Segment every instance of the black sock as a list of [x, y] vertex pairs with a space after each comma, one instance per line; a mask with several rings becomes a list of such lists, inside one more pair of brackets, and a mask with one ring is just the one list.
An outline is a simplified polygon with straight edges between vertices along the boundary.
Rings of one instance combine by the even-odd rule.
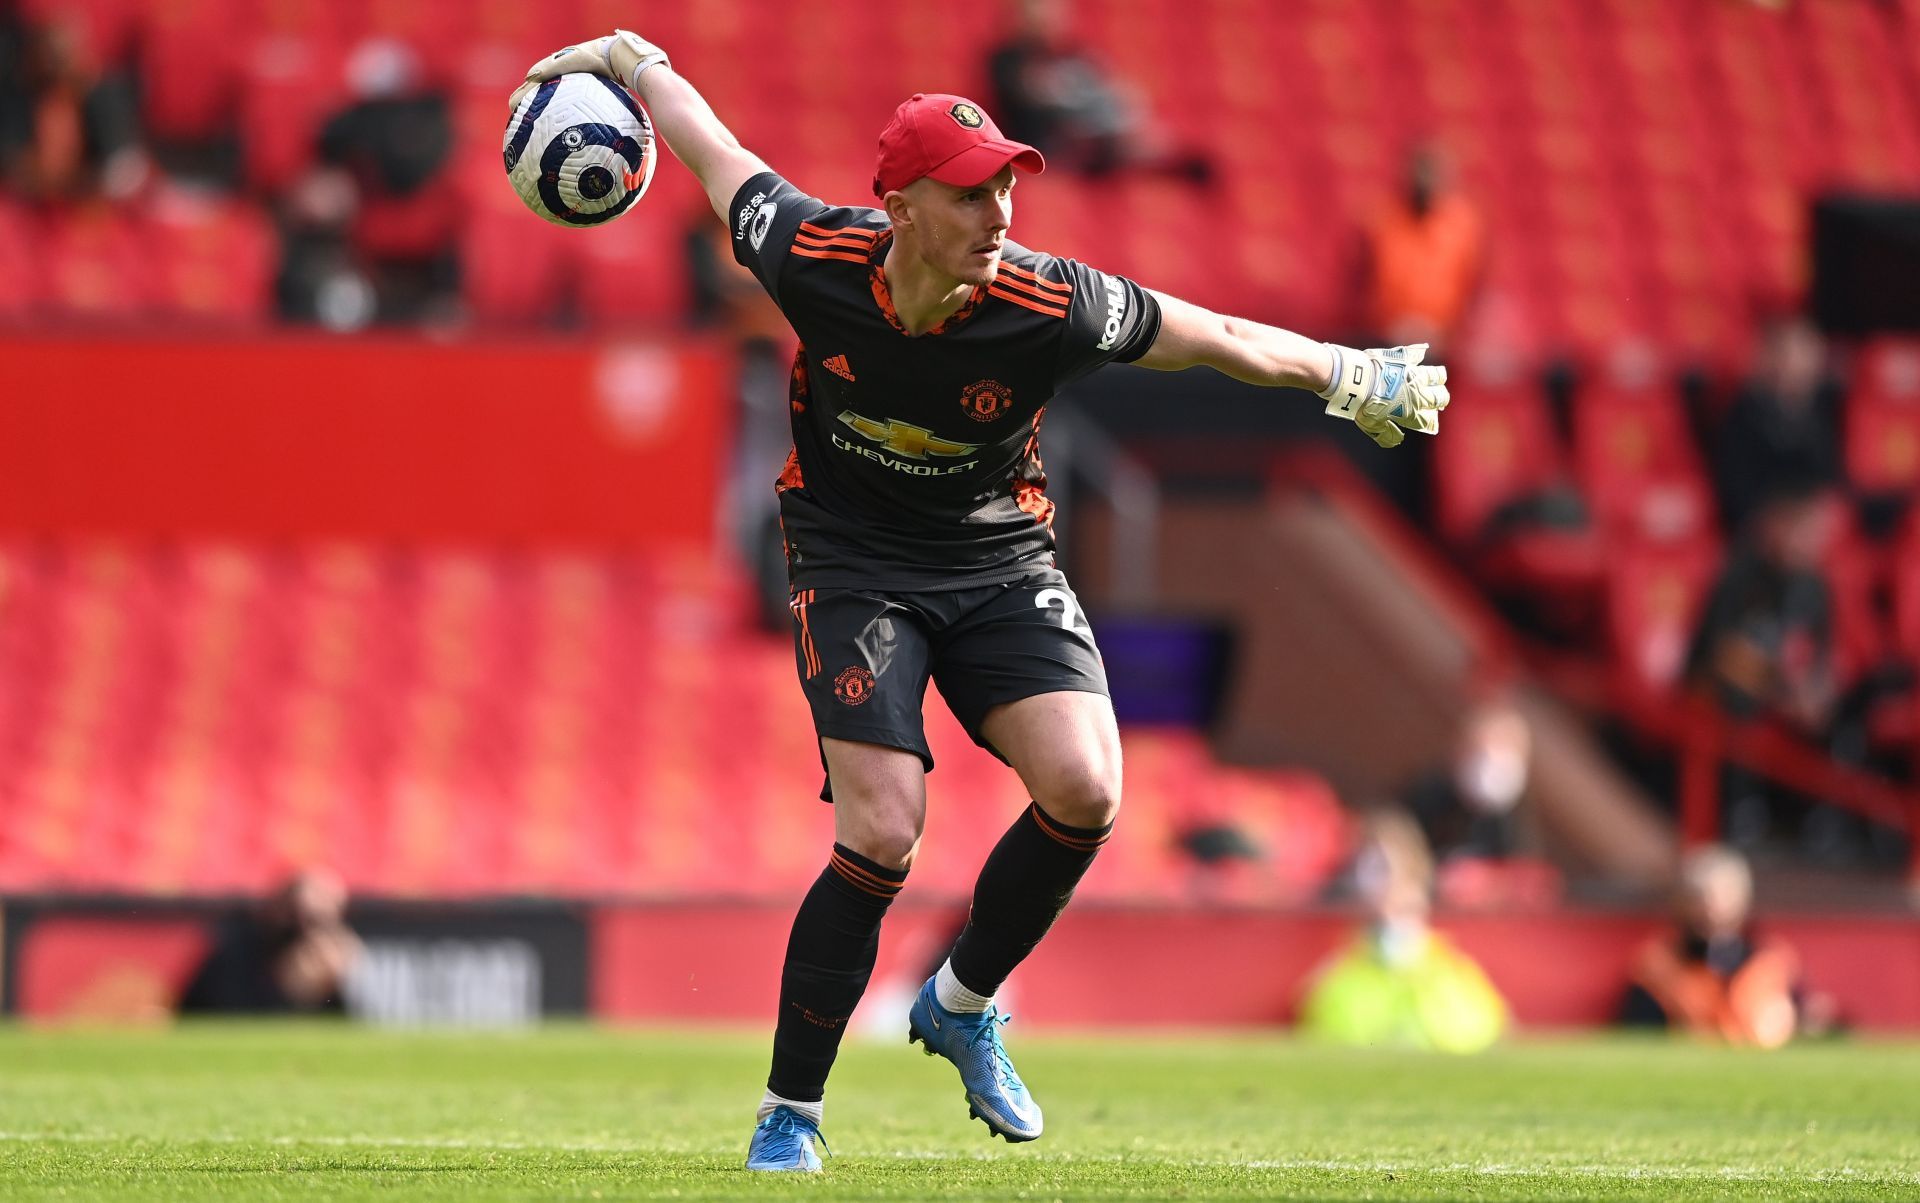
[[1034, 804], [1012, 825], [989, 856], [978, 879], [969, 918], [950, 956], [955, 978], [970, 991], [987, 997], [995, 994], [1016, 966], [1033, 950], [1068, 903], [1078, 883], [1113, 830], [1111, 823], [1098, 828], [1077, 828], [1058, 823]]
[[805, 897], [794, 920], [783, 968], [769, 1091], [797, 1103], [819, 1101], [847, 1023], [867, 985], [876, 962], [880, 926], [890, 903], [906, 882], [907, 871], [887, 868], [836, 842], [829, 863]]

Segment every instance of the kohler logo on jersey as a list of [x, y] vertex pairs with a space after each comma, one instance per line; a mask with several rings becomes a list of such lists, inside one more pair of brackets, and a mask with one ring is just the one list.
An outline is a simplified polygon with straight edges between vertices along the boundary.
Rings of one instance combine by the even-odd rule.
[[1107, 314], [1102, 338], [1096, 348], [1103, 351], [1112, 349], [1117, 340], [1126, 310], [1127, 300], [1123, 287], [1117, 279], [1110, 277], [1105, 282], [1107, 298]]

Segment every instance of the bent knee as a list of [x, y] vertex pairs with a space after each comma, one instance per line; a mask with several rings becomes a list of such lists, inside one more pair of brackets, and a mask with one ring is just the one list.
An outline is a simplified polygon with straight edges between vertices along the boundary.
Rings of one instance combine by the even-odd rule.
[[874, 829], [870, 828], [849, 840], [843, 838], [841, 842], [866, 858], [886, 867], [903, 871], [911, 869], [920, 843], [920, 833], [907, 829]]
[[1120, 778], [1118, 771], [1106, 772], [1088, 770], [1061, 774], [1039, 791], [1035, 800], [1049, 817], [1069, 826], [1081, 828], [1101, 828], [1117, 820], [1121, 802]]
[[837, 816], [836, 837], [839, 842], [872, 861], [889, 868], [904, 870], [910, 869], [918, 850], [922, 834], [922, 825], [918, 808], [889, 808], [866, 807], [858, 809], [851, 808]]

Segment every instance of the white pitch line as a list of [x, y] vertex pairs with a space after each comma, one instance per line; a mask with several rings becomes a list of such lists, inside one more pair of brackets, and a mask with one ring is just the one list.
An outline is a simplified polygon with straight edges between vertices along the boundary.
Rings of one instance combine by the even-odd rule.
[[[1672, 1181], [1832, 1182], [1836, 1181], [1920, 1184], [1920, 1173], [1862, 1171], [1849, 1167], [1803, 1171], [1749, 1166], [1691, 1167], [1589, 1164], [1563, 1165], [1453, 1162], [1443, 1165], [1414, 1165], [1394, 1162], [1329, 1159], [1259, 1159], [1238, 1161], [1197, 1158], [1174, 1159], [1138, 1154], [1068, 1154], [1034, 1159], [1055, 1168], [1070, 1164], [1173, 1163], [1196, 1169], [1220, 1169], [1404, 1174], [1408, 1175], [1465, 1174], [1494, 1177], [1541, 1177], [1557, 1175]], [[247, 1136], [231, 1133], [212, 1133], [185, 1138], [96, 1132], [40, 1133], [0, 1131], [0, 1143], [110, 1143], [125, 1142], [234, 1145], [264, 1143], [280, 1147], [302, 1147], [496, 1151], [558, 1151], [618, 1154], [659, 1153], [656, 1147], [624, 1142], [487, 1140], [453, 1137], [391, 1137], [366, 1134]], [[1000, 1159], [989, 1153], [961, 1153], [948, 1150], [893, 1150], [865, 1160], [993, 1161]]]

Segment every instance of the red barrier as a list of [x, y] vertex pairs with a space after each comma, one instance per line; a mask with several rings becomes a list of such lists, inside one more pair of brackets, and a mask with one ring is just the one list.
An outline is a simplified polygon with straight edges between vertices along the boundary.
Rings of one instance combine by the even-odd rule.
[[197, 919], [125, 919], [106, 917], [49, 917], [30, 926], [22, 937], [15, 962], [17, 1012], [23, 1017], [42, 1020], [149, 1021], [166, 1018], [208, 948], [207, 923]]
[[431, 342], [421, 338], [277, 337], [244, 340], [0, 339], [0, 534], [302, 538], [616, 544], [711, 542], [729, 415], [727, 368], [716, 348], [705, 343], [546, 341]]
[[[1341, 914], [1084, 906], [1071, 910], [1009, 984], [1008, 1008], [1037, 1026], [1082, 1027], [1113, 1023], [1112, 997], [1123, 993], [1129, 1027], [1267, 1026], [1289, 1022], [1313, 969], [1346, 938], [1355, 921]], [[778, 973], [792, 911], [787, 906], [663, 904], [604, 907], [592, 922], [592, 1012], [603, 1018], [628, 1021], [688, 1020], [766, 1023], [776, 1010]], [[1662, 922], [1656, 915], [1558, 914], [1446, 916], [1438, 924], [1487, 970], [1525, 1027], [1569, 1027], [1610, 1023], [1622, 995], [1634, 950]], [[1896, 918], [1766, 918], [1762, 927], [1800, 951], [1809, 985], [1835, 995], [1845, 1020], [1865, 1030], [1920, 1029], [1920, 921]], [[921, 982], [956, 933], [964, 911], [901, 905], [888, 917], [872, 990], [853, 1024], [887, 1021], [883, 1012]]]
[[[1124, 994], [1128, 1027], [1263, 1027], [1288, 1023], [1314, 968], [1347, 937], [1353, 919], [1335, 913], [1082, 906], [1069, 912], [1034, 957], [1015, 974], [1003, 1002], [1026, 1023], [1060, 1028], [1111, 1025], [1115, 993]], [[765, 1023], [775, 1014], [780, 966], [792, 912], [786, 905], [742, 903], [601, 906], [589, 917], [589, 1014], [614, 1021]], [[26, 926], [15, 954], [15, 1005], [24, 1018], [141, 1018], [174, 996], [206, 946], [203, 920], [49, 916]], [[1488, 971], [1525, 1027], [1572, 1027], [1607, 1023], [1616, 1010], [1635, 948], [1661, 922], [1652, 915], [1557, 914], [1448, 916], [1439, 925]], [[1868, 1031], [1920, 1030], [1920, 921], [1894, 917], [1769, 917], [1763, 929], [1797, 948], [1809, 986], [1833, 994], [1847, 1023]], [[886, 1031], [958, 933], [963, 908], [902, 904], [887, 922], [872, 986], [854, 1025]]]

